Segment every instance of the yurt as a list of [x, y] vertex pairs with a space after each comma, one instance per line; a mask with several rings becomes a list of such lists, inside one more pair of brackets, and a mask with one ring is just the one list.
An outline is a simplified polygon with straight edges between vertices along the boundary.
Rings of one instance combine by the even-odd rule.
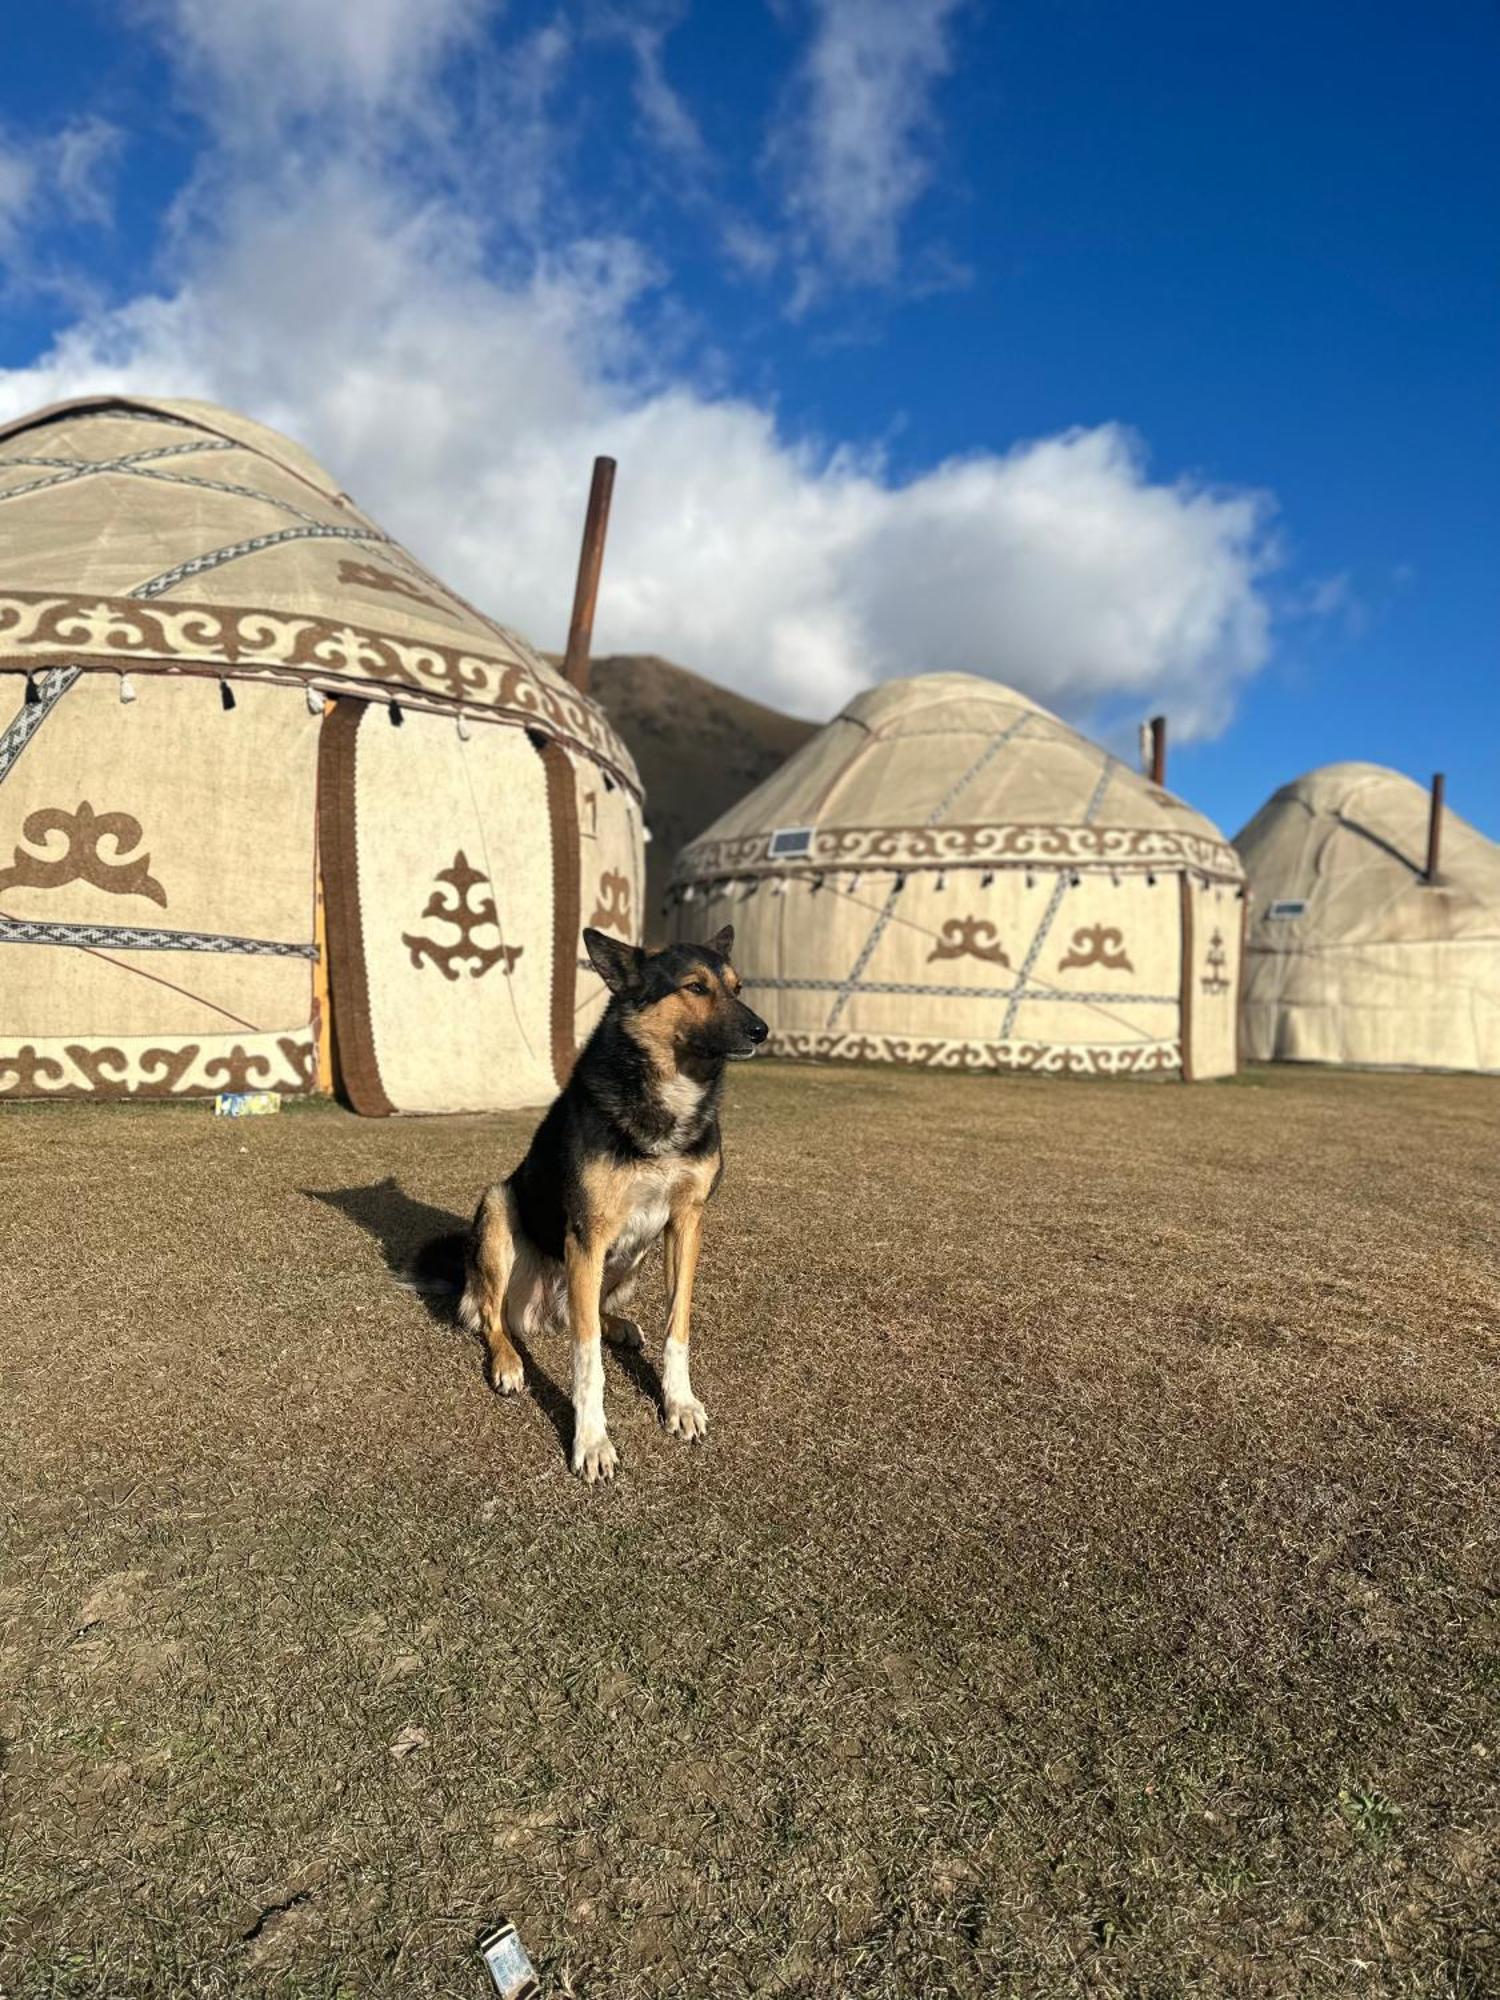
[[1277, 791], [1235, 840], [1252, 890], [1243, 1009], [1245, 1052], [1256, 1059], [1500, 1072], [1500, 848], [1444, 806], [1439, 784], [1430, 792], [1394, 770], [1349, 761], [1317, 769]]
[[668, 898], [674, 936], [710, 935], [723, 921], [736, 926], [736, 961], [782, 1055], [893, 1062], [930, 1067], [1212, 1078], [1234, 1072], [1244, 882], [1236, 852], [1204, 817], [1021, 694], [970, 674], [932, 674], [886, 683], [864, 693], [679, 856]]
[[49, 407], [0, 430], [0, 1097], [188, 1098], [227, 1091], [306, 1092], [338, 1084], [359, 1112], [440, 1111], [538, 1103], [552, 1096], [605, 995], [579, 952], [585, 924], [638, 937], [643, 874], [640, 784], [630, 757], [597, 706], [521, 639], [465, 603], [364, 514], [305, 450], [256, 422], [206, 403], [109, 397]]

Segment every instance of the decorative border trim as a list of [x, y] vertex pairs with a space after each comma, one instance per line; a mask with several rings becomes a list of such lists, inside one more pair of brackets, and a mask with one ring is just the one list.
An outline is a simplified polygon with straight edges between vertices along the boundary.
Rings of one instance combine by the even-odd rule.
[[834, 1034], [773, 1031], [766, 1046], [771, 1054], [788, 1058], [880, 1062], [923, 1068], [971, 1071], [1008, 1071], [1102, 1076], [1157, 1075], [1181, 1071], [1183, 1052], [1177, 1038], [1143, 1043], [1082, 1045], [1016, 1040], [984, 1041], [846, 1032]]
[[829, 867], [941, 866], [963, 861], [1063, 866], [1081, 862], [1140, 870], [1176, 864], [1239, 884], [1244, 871], [1231, 844], [1186, 830], [1041, 823], [1004, 825], [978, 824], [899, 828], [871, 826], [815, 829], [809, 853], [795, 864], [769, 858], [770, 833], [695, 842], [681, 850], [670, 885], [674, 888], [706, 878], [764, 873], [794, 875]]
[[316, 1033], [310, 1025], [296, 1030], [201, 1036], [7, 1038], [0, 1041], [0, 1101], [70, 1099], [197, 1099], [235, 1090], [268, 1090], [284, 1096], [306, 1094], [316, 1090]]
[[392, 1116], [396, 1110], [383, 1085], [374, 1043], [358, 886], [356, 779], [358, 731], [369, 709], [366, 701], [339, 698], [324, 717], [320, 731], [318, 781], [318, 847], [323, 872], [336, 1069], [354, 1109], [365, 1116]]
[[30, 944], [138, 951], [192, 951], [223, 955], [244, 955], [317, 959], [317, 945], [248, 938], [228, 935], [95, 924], [75, 924], [16, 919], [0, 914], [0, 944]]
[[506, 634], [517, 655], [510, 661], [443, 644], [399, 640], [368, 628], [258, 609], [14, 591], [0, 594], [0, 660], [20, 668], [138, 660], [233, 668], [240, 673], [300, 668], [313, 675], [436, 696], [472, 707], [502, 710], [576, 741], [587, 754], [607, 763], [638, 802], [643, 795], [628, 751], [599, 708], [584, 695], [552, 686], [542, 678], [541, 663], [515, 635]]
[[1195, 949], [1193, 904], [1191, 884], [1185, 874], [1180, 880], [1181, 934], [1181, 970], [1179, 1018], [1182, 1047], [1182, 1081], [1190, 1083], [1196, 1080], [1193, 1056], [1193, 1030]]
[[1179, 995], [1123, 990], [1076, 991], [1056, 986], [1032, 983], [1007, 986], [973, 986], [875, 981], [853, 984], [833, 978], [750, 977], [743, 982], [749, 992], [784, 991], [827, 992], [858, 994], [977, 1000], [1011, 1000], [1055, 1004], [1126, 1004], [1178, 1006]]
[[41, 674], [37, 686], [37, 700], [33, 703], [24, 701], [18, 713], [0, 734], [0, 783], [4, 782], [31, 740], [58, 702], [79, 677], [81, 669], [64, 667]]
[[[87, 460], [51, 455], [3, 455], [0, 459], [0, 473], [11, 467], [48, 469], [44, 476], [12, 486], [0, 486], [0, 503], [27, 497], [39, 491], [51, 490], [101, 473], [143, 477], [220, 490], [273, 505], [284, 505], [254, 489], [165, 472], [146, 462], [207, 452], [219, 453], [235, 449], [231, 442], [221, 439], [208, 439], [201, 442], [160, 447], [105, 460]], [[311, 521], [313, 517], [301, 512], [302, 520]]]
[[571, 758], [561, 744], [552, 739], [539, 746], [544, 767], [552, 854], [553, 914], [551, 992], [551, 1047], [553, 1072], [559, 1091], [566, 1085], [576, 1057], [575, 1016], [577, 1001], [578, 954], [582, 920], [580, 830], [576, 776]]
[[371, 526], [351, 527], [313, 521], [298, 527], [275, 531], [238, 541], [185, 560], [135, 587], [131, 593], [132, 600], [154, 599], [193, 577], [207, 573], [250, 555], [297, 540], [334, 540], [364, 543], [387, 544], [390, 538]]

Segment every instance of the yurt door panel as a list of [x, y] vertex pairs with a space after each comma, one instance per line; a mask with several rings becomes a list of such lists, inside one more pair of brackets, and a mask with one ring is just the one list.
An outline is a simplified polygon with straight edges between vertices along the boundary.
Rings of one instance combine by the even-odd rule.
[[397, 728], [381, 706], [340, 701], [326, 720], [320, 810], [336, 1041], [344, 1086], [356, 1108], [367, 1113], [503, 1108], [545, 1102], [553, 1093], [554, 840], [545, 756], [523, 730], [475, 723], [465, 741], [451, 717], [409, 711]]
[[1244, 904], [1233, 887], [1184, 876], [1180, 880], [1183, 940], [1182, 1000], [1183, 1072], [1186, 1081], [1200, 1081], [1234, 1074], [1238, 1067], [1238, 1020]]

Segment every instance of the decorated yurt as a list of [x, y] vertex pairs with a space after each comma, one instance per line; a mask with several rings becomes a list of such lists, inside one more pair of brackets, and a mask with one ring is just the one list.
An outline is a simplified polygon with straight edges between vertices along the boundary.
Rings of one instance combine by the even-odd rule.
[[584, 925], [639, 936], [643, 829], [636, 769], [599, 708], [519, 637], [468, 605], [379, 528], [302, 448], [257, 423], [206, 403], [105, 398], [47, 408], [0, 430], [0, 1096], [184, 1098], [227, 1091], [341, 1089], [360, 1112], [437, 1111], [539, 1103], [551, 1097], [605, 997], [579, 950]]
[[1317, 769], [1277, 791], [1236, 838], [1252, 893], [1243, 1010], [1246, 1054], [1255, 1058], [1474, 1071], [1500, 1071], [1500, 848], [1445, 806], [1439, 781], [1430, 791], [1395, 770], [1347, 761]]
[[668, 898], [674, 936], [695, 937], [734, 923], [736, 961], [781, 1054], [942, 1067], [1215, 1077], [1234, 1072], [1244, 884], [1238, 857], [1216, 827], [1175, 797], [1023, 695], [976, 676], [938, 673], [885, 683], [862, 695], [679, 856]]

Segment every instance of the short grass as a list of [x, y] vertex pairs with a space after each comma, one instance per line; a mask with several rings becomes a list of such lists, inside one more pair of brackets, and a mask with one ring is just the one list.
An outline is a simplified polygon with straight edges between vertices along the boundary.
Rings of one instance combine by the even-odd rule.
[[1154, 1088], [766, 1066], [734, 1076], [727, 1179], [711, 1220], [697, 1312], [695, 1380], [714, 1425], [707, 1448], [684, 1447], [660, 1429], [651, 1362], [607, 1360], [620, 1480], [591, 1493], [566, 1472], [566, 1355], [539, 1348], [524, 1400], [488, 1394], [477, 1348], [390, 1274], [517, 1156], [527, 1118], [363, 1123], [328, 1106], [236, 1123], [187, 1107], [9, 1109], [0, 1118], [1, 1687], [0, 1991], [10, 2000], [110, 1995], [482, 1996], [476, 1934], [514, 1919], [553, 1996], [673, 1996], [1485, 1996], [1499, 1991], [1494, 1520], [1500, 1285], [1500, 1085], [1482, 1080], [1256, 1071], [1233, 1087]]

